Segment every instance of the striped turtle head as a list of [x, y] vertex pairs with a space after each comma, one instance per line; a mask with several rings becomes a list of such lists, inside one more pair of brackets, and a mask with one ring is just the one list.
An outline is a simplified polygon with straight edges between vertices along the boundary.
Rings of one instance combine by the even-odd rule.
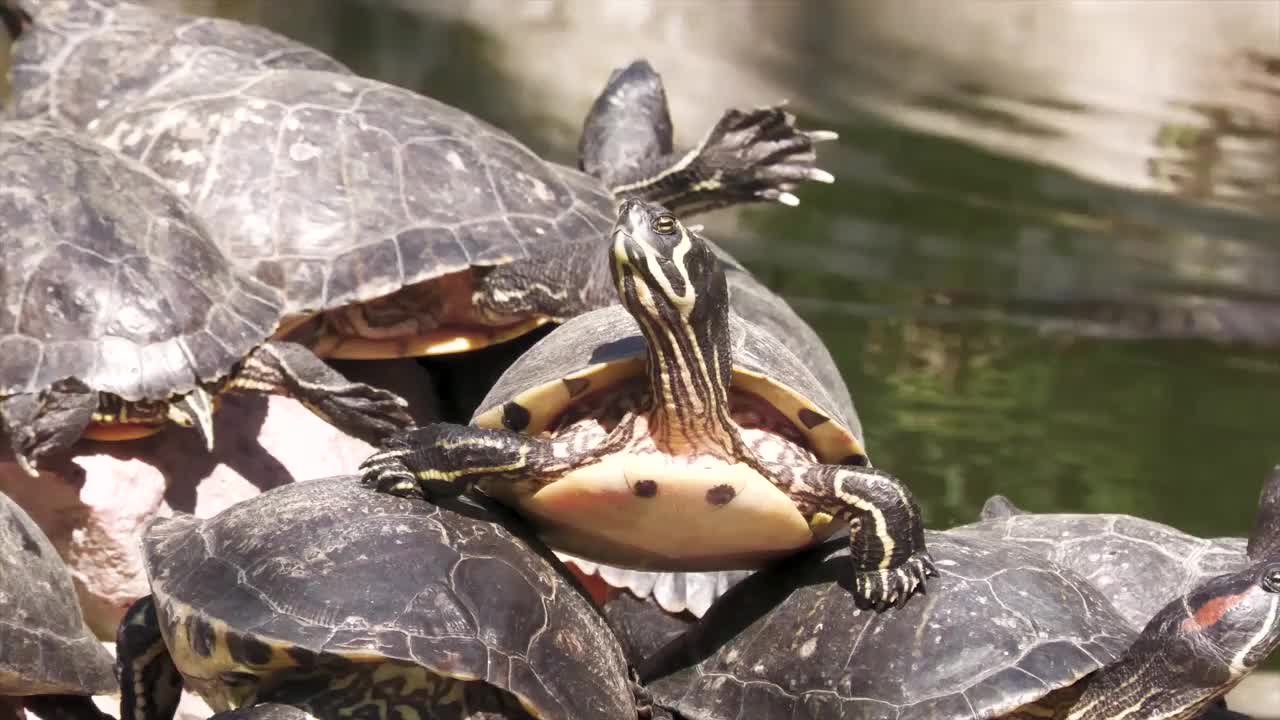
[[[727, 395], [733, 367], [730, 352], [729, 295], [725, 273], [710, 244], [686, 228], [674, 215], [660, 205], [629, 199], [621, 204], [610, 247], [612, 275], [622, 304], [636, 320], [646, 341], [650, 387], [658, 407], [668, 409], [680, 417], [670, 419], [687, 434], [707, 434], [718, 437], [710, 442], [724, 446], [732, 445]], [[689, 426], [693, 416], [711, 420], [706, 431]]]
[[1182, 677], [1171, 679], [1176, 687], [1194, 687], [1224, 692], [1266, 660], [1280, 645], [1280, 559], [1255, 564], [1241, 571], [1211, 579], [1171, 602], [1150, 621], [1129, 654], [1144, 657], [1163, 657], [1166, 665]]

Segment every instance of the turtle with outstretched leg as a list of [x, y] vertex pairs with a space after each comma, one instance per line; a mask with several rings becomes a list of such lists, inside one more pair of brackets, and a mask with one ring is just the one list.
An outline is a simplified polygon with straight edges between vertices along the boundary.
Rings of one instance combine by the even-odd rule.
[[39, 457], [64, 451], [82, 437], [117, 441], [153, 434], [170, 423], [197, 428], [213, 447], [211, 415], [221, 391], [262, 392], [289, 395], [343, 431], [371, 442], [413, 424], [399, 396], [361, 384], [349, 382], [300, 344], [269, 340], [281, 320], [282, 302], [276, 291], [238, 273], [210, 238], [202, 221], [149, 170], [84, 137], [44, 124], [14, 122], [0, 125], [0, 295], [0, 425], [19, 464], [34, 477]]
[[[1204, 580], [1150, 608], [1136, 629], [1111, 601], [1131, 604], [1120, 585], [1103, 590], [1088, 578], [993, 530], [958, 529], [926, 534], [939, 576], [926, 595], [889, 614], [866, 613], [853, 606], [844, 587], [850, 583], [843, 544], [833, 541], [801, 558], [760, 572], [728, 591], [694, 628], [643, 662], [640, 672], [656, 717], [705, 720], [789, 720], [800, 716], [814, 720], [867, 717], [907, 720], [1116, 720], [1176, 720], [1239, 717], [1222, 706], [1221, 697], [1280, 648], [1280, 506], [1280, 482], [1272, 479], [1264, 491], [1244, 565]], [[1134, 585], [1167, 580], [1134, 565], [1129, 568]]]
[[205, 520], [183, 515], [157, 521], [144, 533], [143, 548], [151, 594], [132, 605], [117, 633], [117, 666], [122, 688], [121, 720], [171, 720], [182, 688], [199, 693], [222, 718], [246, 720], [340, 720], [353, 717], [428, 718], [435, 720], [614, 720], [636, 717], [633, 683], [617, 640], [562, 566], [500, 504], [464, 499], [437, 507], [372, 491], [348, 475], [282, 485]]
[[111, 655], [85, 625], [72, 577], [51, 542], [27, 513], [4, 494], [0, 492], [0, 718], [20, 718], [23, 707], [44, 720], [106, 720], [110, 717], [99, 711], [90, 696], [117, 692]]
[[577, 317], [549, 334], [510, 368], [490, 395], [503, 398], [469, 426], [435, 424], [389, 437], [361, 467], [364, 481], [390, 493], [436, 497], [475, 488], [500, 499], [531, 519], [551, 546], [591, 560], [652, 570], [720, 570], [758, 567], [820, 541], [843, 526], [851, 526], [850, 549], [858, 601], [873, 606], [901, 605], [935, 572], [925, 544], [919, 508], [908, 490], [889, 474], [868, 468], [851, 426], [799, 358], [761, 328], [732, 314], [724, 270], [710, 246], [660, 206], [629, 199], [622, 204], [607, 254], [620, 304]]
[[246, 71], [173, 77], [163, 87], [102, 117], [90, 130], [100, 141], [150, 167], [193, 204], [233, 261], [247, 273], [282, 291], [289, 316], [279, 335], [303, 343], [325, 358], [371, 359], [463, 353], [495, 344], [615, 301], [603, 248], [620, 198], [657, 196], [681, 214], [746, 202], [795, 202], [794, 190], [804, 181], [831, 182], [831, 175], [816, 167], [815, 143], [835, 137], [831, 132], [802, 130], [782, 107], [728, 111], [693, 149], [674, 149], [667, 120], [664, 139], [641, 153], [629, 133], [628, 109], [667, 114], [659, 77], [645, 61], [616, 72], [583, 126], [582, 171], [544, 160], [507, 133], [463, 111], [417, 93], [371, 79], [315, 70]]

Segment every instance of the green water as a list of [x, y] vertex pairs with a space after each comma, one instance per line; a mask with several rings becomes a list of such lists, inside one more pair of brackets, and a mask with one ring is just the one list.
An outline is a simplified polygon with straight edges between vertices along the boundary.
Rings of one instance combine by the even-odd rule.
[[[1155, 187], [1136, 187], [1131, 177], [1108, 182], [1069, 170], [1071, 158], [1003, 151], [1002, 143], [910, 129], [856, 99], [868, 65], [815, 11], [786, 61], [767, 74], [801, 96], [804, 125], [839, 130], [841, 141], [822, 147], [821, 165], [839, 178], [835, 186], [805, 186], [800, 208], [758, 207], [709, 218], [709, 232], [795, 306], [826, 340], [853, 390], [874, 462], [910, 483], [934, 527], [970, 521], [989, 494], [1003, 493], [1030, 510], [1133, 512], [1204, 535], [1247, 534], [1261, 481], [1280, 456], [1280, 262], [1280, 91], [1263, 89], [1264, 111], [1252, 114], [1173, 100], [1156, 109], [1171, 116], [1143, 139]], [[518, 56], [520, 26], [499, 31], [429, 3], [320, 0], [289, 4], [237, 0], [215, 3], [222, 14], [262, 23], [331, 52], [359, 73], [415, 88], [490, 120], [555, 160], [574, 162], [577, 117], [540, 99], [513, 69], [542, 58]], [[1016, 142], [1051, 135], [1031, 115], [990, 111], [991, 90], [967, 81], [920, 99], [919, 105], [983, 134], [993, 130]], [[1055, 99], [1032, 98], [1022, 105], [1080, 117], [1080, 148], [1093, 148], [1087, 123], [1101, 117], [1118, 126], [1135, 117], [1061, 94]], [[683, 72], [680, 56], [654, 40], [654, 62], [668, 78]], [[1274, 55], [1251, 56], [1261, 78], [1280, 76], [1280, 28]], [[603, 78], [591, 76], [582, 92], [594, 91]], [[1189, 129], [1187, 116], [1208, 119]]]

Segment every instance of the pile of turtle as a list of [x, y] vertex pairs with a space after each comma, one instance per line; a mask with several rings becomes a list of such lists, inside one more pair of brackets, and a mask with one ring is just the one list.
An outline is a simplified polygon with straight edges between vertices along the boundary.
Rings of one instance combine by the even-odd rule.
[[[150, 592], [132, 604], [117, 628], [114, 659], [86, 626], [70, 569], [28, 511], [0, 493], [0, 717], [107, 718], [90, 696], [118, 696], [121, 720], [171, 720], [184, 691], [199, 694], [221, 718], [372, 718], [760, 720], [862, 718], [1228, 718], [1222, 696], [1280, 646], [1280, 470], [1266, 482], [1250, 538], [1205, 540], [1130, 515], [1028, 515], [997, 496], [974, 525], [929, 531], [907, 486], [869, 463], [852, 398], [822, 341], [786, 304], [686, 221], [702, 211], [752, 201], [793, 205], [802, 182], [834, 180], [817, 166], [816, 145], [834, 133], [802, 130], [781, 106], [727, 111], [693, 148], [677, 149], [660, 76], [643, 60], [616, 71], [586, 115], [576, 169], [541, 159], [512, 136], [443, 102], [357, 75], [322, 53], [265, 30], [226, 20], [175, 15], [116, 0], [0, 0], [0, 18], [13, 39], [12, 95], [0, 126], [0, 422], [12, 460], [33, 478], [87, 441], [115, 441], [126, 455], [141, 436], [197, 432], [207, 452], [219, 444], [212, 417], [237, 392], [292, 397], [328, 424], [374, 447], [362, 464], [268, 490], [213, 515], [157, 517], [138, 540]], [[424, 357], [454, 361], [437, 391], [454, 399], [426, 423], [410, 417], [405, 399], [378, 383], [383, 361]], [[369, 363], [358, 383], [339, 359]]]

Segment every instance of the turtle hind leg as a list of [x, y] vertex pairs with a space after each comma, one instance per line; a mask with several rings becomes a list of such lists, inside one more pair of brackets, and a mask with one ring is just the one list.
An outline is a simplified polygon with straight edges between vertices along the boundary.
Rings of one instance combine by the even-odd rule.
[[831, 131], [803, 131], [796, 126], [795, 117], [777, 105], [745, 111], [733, 109], [727, 111], [696, 147], [686, 152], [646, 158], [606, 182], [617, 196], [635, 196], [665, 205], [673, 212], [685, 216], [739, 203], [769, 201], [795, 206], [799, 201], [792, 193], [802, 181], [833, 182], [835, 177], [816, 166], [815, 143], [837, 138]]
[[415, 424], [407, 411], [408, 402], [393, 393], [364, 384], [351, 382], [327, 365], [303, 345], [291, 342], [273, 341], [259, 346], [244, 360], [238, 373], [230, 379], [227, 389], [273, 393], [294, 398], [318, 416], [346, 433], [372, 444]]
[[120, 720], [172, 720], [176, 712], [183, 687], [182, 678], [173, 662], [162, 636], [152, 596], [144, 596], [129, 607], [117, 630], [116, 643], [116, 674], [121, 688], [121, 709]]
[[36, 466], [39, 458], [68, 450], [82, 437], [98, 408], [98, 395], [79, 380], [68, 379], [54, 383], [51, 387], [36, 393], [26, 393], [0, 398], [0, 430], [7, 436], [17, 463], [29, 476], [38, 477]]
[[110, 715], [101, 711], [89, 696], [77, 695], [38, 695], [24, 698], [24, 704], [27, 710], [43, 720], [114, 720]]
[[846, 521], [850, 528], [850, 557], [854, 566], [853, 589], [858, 605], [865, 609], [883, 610], [889, 607], [901, 607], [917, 590], [923, 592], [928, 577], [938, 574], [926, 547], [920, 510], [914, 498], [901, 482], [886, 473], [871, 468], [837, 465], [796, 466], [762, 463], [777, 486], [790, 497], [815, 530], [832, 521]]

